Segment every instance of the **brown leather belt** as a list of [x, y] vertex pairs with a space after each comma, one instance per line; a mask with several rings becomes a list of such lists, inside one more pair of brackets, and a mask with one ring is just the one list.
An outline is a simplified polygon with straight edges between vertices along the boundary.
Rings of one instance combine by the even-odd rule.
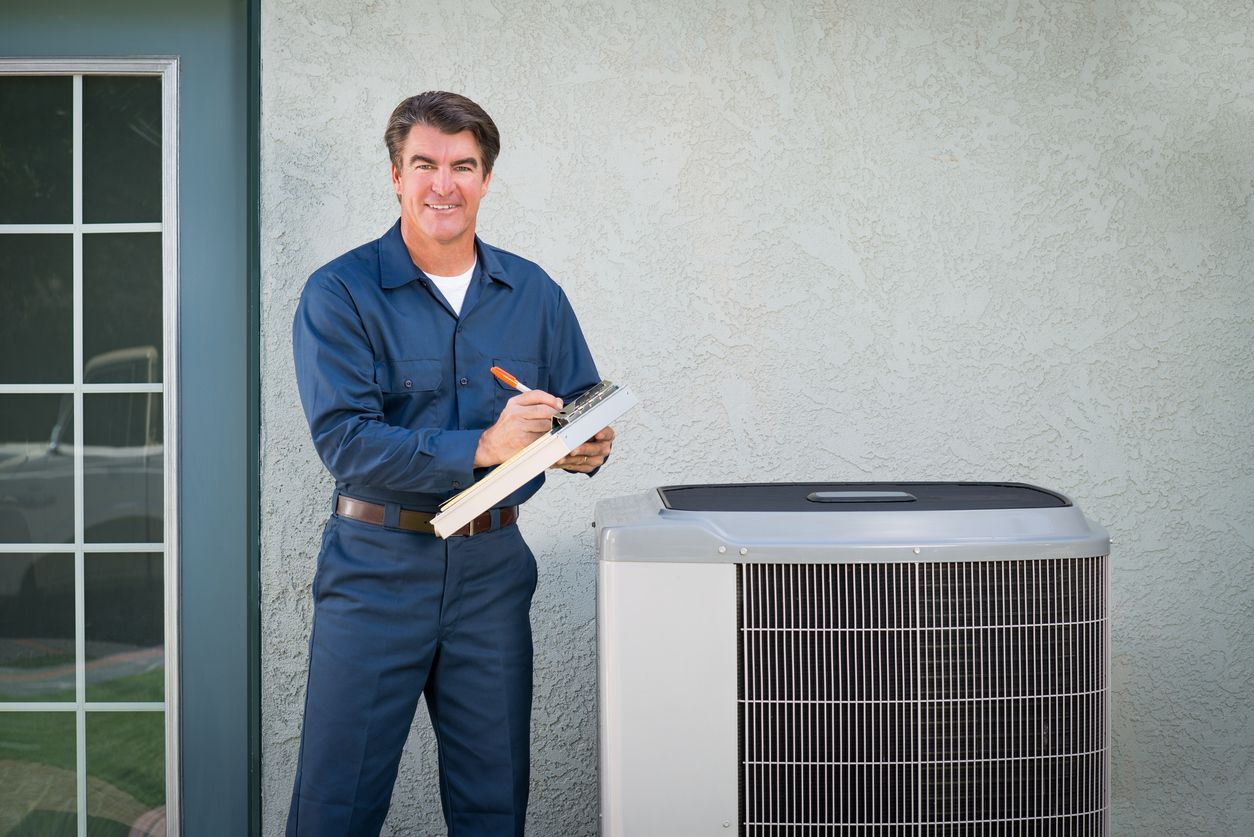
[[[337, 515], [359, 521], [381, 526], [385, 525], [385, 506], [340, 495], [337, 500], [336, 509]], [[499, 522], [497, 526], [492, 526], [492, 511], [485, 512], [448, 537], [470, 536], [505, 527], [515, 522], [518, 517], [518, 506], [499, 508]], [[430, 534], [434, 534], [434, 529], [431, 523], [434, 514], [401, 508], [396, 528]]]

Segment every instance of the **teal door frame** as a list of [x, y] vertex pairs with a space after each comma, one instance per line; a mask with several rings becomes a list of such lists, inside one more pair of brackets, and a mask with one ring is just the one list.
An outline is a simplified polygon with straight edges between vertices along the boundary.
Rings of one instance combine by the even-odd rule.
[[259, 406], [259, 0], [187, 0], [177, 3], [148, 0], [0, 0], [0, 56], [51, 58], [174, 57], [179, 58], [179, 230], [178, 393], [177, 507], [179, 515], [179, 631], [167, 643], [178, 642], [178, 824], [171, 823], [170, 834], [211, 837], [260, 833]]

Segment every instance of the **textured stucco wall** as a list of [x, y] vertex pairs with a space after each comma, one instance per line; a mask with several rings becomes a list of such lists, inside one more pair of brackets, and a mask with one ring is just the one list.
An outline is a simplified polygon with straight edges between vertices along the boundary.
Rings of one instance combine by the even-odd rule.
[[[559, 476], [526, 508], [523, 527], [539, 558], [532, 835], [591, 835], [596, 827], [594, 548], [589, 522], [595, 500], [672, 482], [753, 480], [984, 479], [1030, 481], [1067, 492], [1115, 537], [1113, 596], [1114, 831], [1119, 834], [1254, 834], [1254, 629], [1254, 444], [1254, 17], [1246, 0], [1174, 2], [935, 2], [552, 2], [263, 0], [263, 458], [264, 788], [266, 833], [278, 833], [290, 791], [303, 695], [310, 577], [330, 485], [307, 440], [291, 375], [289, 325], [299, 289], [313, 267], [386, 229], [395, 213], [380, 136], [387, 113], [402, 96], [428, 88], [458, 89], [483, 103], [501, 125], [505, 148], [479, 220], [484, 238], [541, 262], [568, 290], [605, 376], [629, 382], [644, 403], [621, 424], [617, 457], [593, 482]], [[421, 712], [405, 758], [387, 834], [443, 834], [433, 776], [434, 748]]]

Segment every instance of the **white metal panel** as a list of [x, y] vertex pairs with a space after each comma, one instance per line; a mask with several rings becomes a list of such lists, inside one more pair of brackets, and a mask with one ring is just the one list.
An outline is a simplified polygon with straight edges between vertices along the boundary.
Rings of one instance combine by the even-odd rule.
[[602, 561], [652, 561], [694, 563], [844, 563], [851, 562], [912, 563], [922, 561], [1012, 560], [1047, 560], [1109, 554], [1109, 535], [1074, 506], [1043, 508], [917, 511], [903, 507], [892, 511], [798, 512], [691, 512], [665, 508], [657, 491], [600, 501], [595, 509], [599, 536], [598, 553]]
[[606, 837], [726, 837], [737, 833], [738, 811], [737, 619], [736, 566], [619, 562], [599, 562], [599, 665], [602, 813], [602, 834]]

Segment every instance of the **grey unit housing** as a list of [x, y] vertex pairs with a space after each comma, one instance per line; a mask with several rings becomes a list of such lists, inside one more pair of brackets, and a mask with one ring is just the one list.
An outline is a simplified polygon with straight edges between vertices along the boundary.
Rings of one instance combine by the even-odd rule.
[[1063, 495], [1027, 485], [980, 483], [680, 485], [598, 504], [600, 699], [602, 830], [603, 835], [1061, 833], [1106, 834], [1108, 829], [1109, 771], [1107, 596], [1109, 538]]

